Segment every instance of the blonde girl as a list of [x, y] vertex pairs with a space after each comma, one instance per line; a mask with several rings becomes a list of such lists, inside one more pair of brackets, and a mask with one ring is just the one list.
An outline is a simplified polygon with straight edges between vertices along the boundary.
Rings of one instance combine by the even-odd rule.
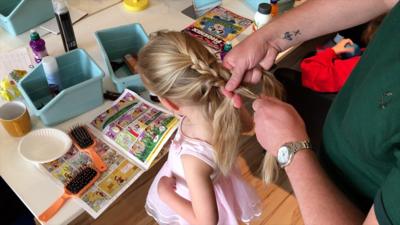
[[[258, 207], [259, 201], [254, 190], [247, 185], [241, 176], [235, 165], [239, 150], [240, 135], [245, 126], [244, 117], [245, 113], [234, 107], [232, 100], [224, 96], [221, 91], [230, 77], [230, 74], [205, 47], [196, 40], [181, 32], [158, 32], [150, 38], [149, 42], [140, 52], [138, 56], [138, 69], [145, 85], [149, 90], [157, 95], [164, 106], [182, 117], [178, 131], [170, 147], [168, 159], [154, 180], [147, 197], [146, 210], [160, 224], [224, 224], [233, 225], [238, 223], [238, 219], [248, 222], [261, 213]], [[280, 87], [272, 76], [264, 76], [265, 94], [280, 97]], [[273, 180], [273, 173], [276, 168], [276, 163], [273, 158], [267, 156], [264, 164], [265, 178], [267, 182]], [[238, 87], [237, 93], [245, 97], [256, 98], [254, 94], [245, 87]]]

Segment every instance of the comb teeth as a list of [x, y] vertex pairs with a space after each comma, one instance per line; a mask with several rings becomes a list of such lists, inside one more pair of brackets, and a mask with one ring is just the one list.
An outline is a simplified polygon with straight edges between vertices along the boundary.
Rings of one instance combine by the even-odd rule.
[[87, 129], [83, 126], [78, 125], [71, 130], [70, 133], [73, 138], [80, 147], [80, 148], [84, 149], [88, 147], [94, 143], [92, 138]]
[[87, 167], [83, 169], [66, 185], [66, 189], [72, 193], [72, 194], [76, 194], [83, 189], [86, 185], [90, 183], [95, 176], [97, 175], [97, 171], [94, 169], [90, 167]]

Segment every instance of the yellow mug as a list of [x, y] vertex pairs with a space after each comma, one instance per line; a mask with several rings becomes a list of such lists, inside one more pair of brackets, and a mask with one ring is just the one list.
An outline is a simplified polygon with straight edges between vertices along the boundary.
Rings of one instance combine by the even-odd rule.
[[15, 101], [11, 101], [13, 102], [8, 102], [0, 106], [0, 121], [5, 129], [11, 136], [15, 137], [19, 137], [24, 135], [28, 133], [31, 129], [31, 122], [29, 114], [26, 105], [21, 102]]

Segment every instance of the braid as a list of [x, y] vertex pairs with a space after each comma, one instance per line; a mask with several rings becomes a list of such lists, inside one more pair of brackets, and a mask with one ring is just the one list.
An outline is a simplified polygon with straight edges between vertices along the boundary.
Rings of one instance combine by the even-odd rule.
[[[239, 114], [239, 110], [233, 107], [233, 102], [221, 93], [220, 88], [224, 87], [231, 76], [230, 72], [219, 63], [214, 55], [209, 52], [202, 44], [188, 35], [180, 32], [159, 32], [150, 36], [150, 40], [140, 51], [138, 57], [138, 66], [143, 82], [147, 88], [159, 96], [181, 104], [191, 104], [199, 107], [203, 114], [205, 119], [209, 120], [212, 127], [212, 144], [215, 151], [215, 157], [219, 170], [225, 175], [229, 172], [236, 160], [239, 150], [239, 145], [240, 135], [242, 128], [242, 122]], [[282, 94], [281, 87], [272, 75], [263, 75], [263, 89], [262, 93], [268, 95], [280, 98]], [[271, 181], [276, 170], [277, 166], [274, 158], [267, 154], [264, 167], [264, 176], [266, 181]], [[257, 98], [257, 95], [244, 86], [241, 86], [234, 91], [240, 95], [252, 99]]]

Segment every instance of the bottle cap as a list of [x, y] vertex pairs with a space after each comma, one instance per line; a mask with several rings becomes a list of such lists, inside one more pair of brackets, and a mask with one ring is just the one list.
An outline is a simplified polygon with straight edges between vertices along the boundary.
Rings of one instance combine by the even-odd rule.
[[66, 3], [65, 0], [52, 0], [52, 3], [54, 11], [57, 14], [61, 14], [67, 12], [68, 12], [68, 8]]
[[40, 35], [34, 30], [31, 30], [30, 33], [30, 39], [32, 40], [36, 40], [40, 39]]
[[275, 4], [278, 3], [278, 0], [271, 0], [271, 2], [270, 0], [271, 4]]
[[148, 7], [149, 3], [149, 1], [147, 0], [124, 0], [123, 2], [126, 9], [130, 10], [131, 11], [141, 11]]
[[258, 11], [259, 13], [267, 15], [271, 13], [271, 5], [267, 3], [260, 3], [258, 7]]
[[230, 51], [232, 48], [232, 44], [230, 42], [226, 42], [228, 43], [225, 43], [223, 47], [223, 51], [226, 52]]

